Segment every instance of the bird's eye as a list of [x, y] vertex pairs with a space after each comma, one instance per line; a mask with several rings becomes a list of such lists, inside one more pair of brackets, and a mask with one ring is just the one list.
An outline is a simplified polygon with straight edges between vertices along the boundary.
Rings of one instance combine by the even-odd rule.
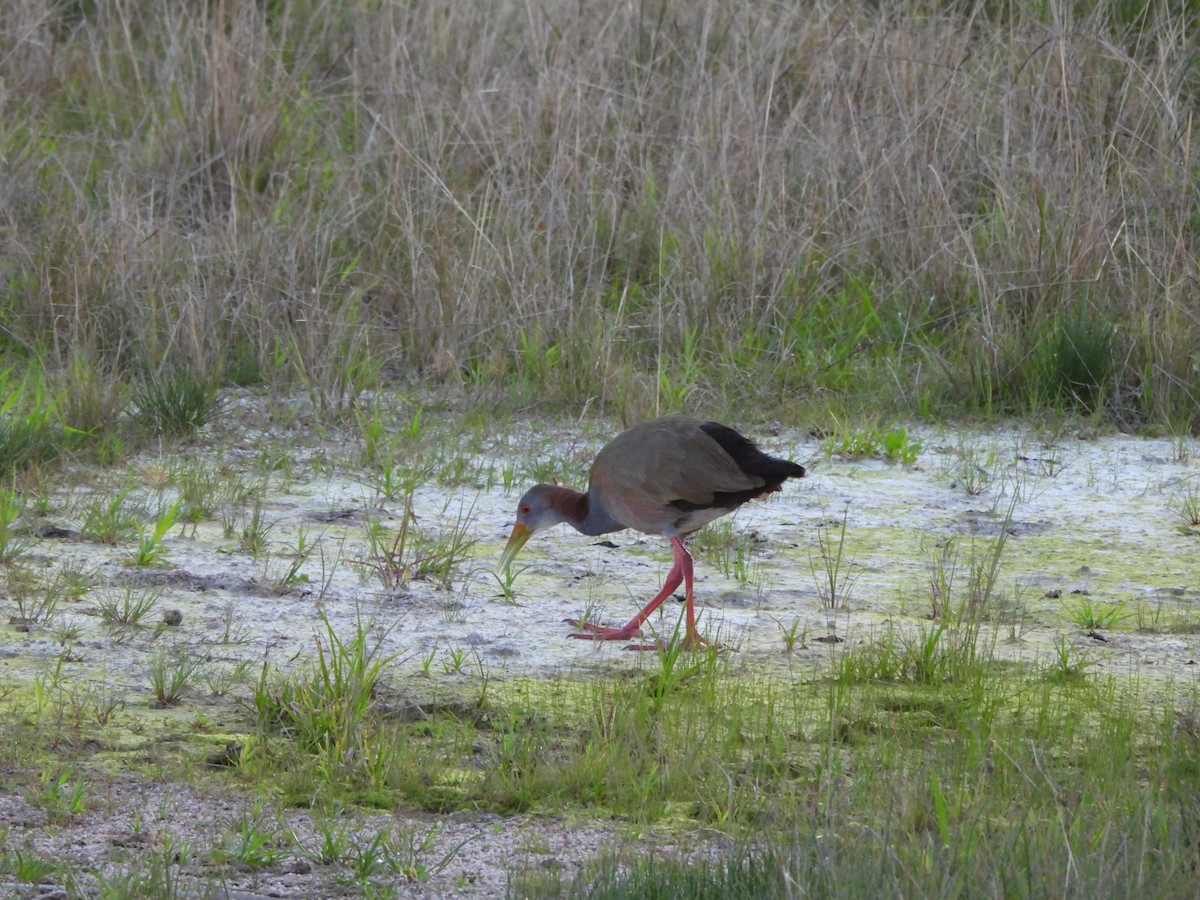
[[525, 505], [521, 505], [520, 510], [521, 513], [526, 515], [531, 513], [531, 506], [527, 504], [523, 504]]

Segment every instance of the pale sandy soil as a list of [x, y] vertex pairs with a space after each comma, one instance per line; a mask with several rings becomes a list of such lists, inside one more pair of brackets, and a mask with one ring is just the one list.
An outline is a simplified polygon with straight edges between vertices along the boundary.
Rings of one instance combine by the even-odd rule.
[[[321, 609], [339, 631], [349, 631], [359, 615], [373, 622], [384, 649], [401, 655], [388, 676], [397, 693], [420, 697], [473, 684], [643, 666], [647, 657], [614, 644], [571, 641], [565, 620], [589, 612], [611, 622], [624, 621], [657, 587], [671, 560], [663, 540], [630, 533], [614, 534], [609, 546], [564, 529], [536, 536], [520, 557], [515, 603], [502, 599], [493, 571], [523, 479], [506, 492], [497, 473], [513, 461], [566, 452], [587, 459], [598, 444], [579, 440], [570, 426], [531, 425], [483, 442], [463, 483], [445, 487], [430, 479], [412, 498], [418, 527], [443, 533], [461, 524], [477, 542], [449, 592], [418, 581], [388, 591], [353, 561], [367, 558], [363, 527], [371, 515], [397, 528], [401, 507], [345, 471], [356, 445], [332, 446], [274, 435], [270, 423], [247, 413], [240, 441], [225, 432], [193, 446], [135, 459], [127, 469], [136, 494], [153, 508], [157, 483], [182, 454], [221, 463], [249, 471], [261, 446], [274, 440], [290, 448], [292, 476], [274, 479], [263, 510], [272, 527], [270, 561], [252, 560], [210, 520], [194, 532], [171, 531], [169, 567], [144, 571], [124, 562], [131, 545], [104, 547], [70, 534], [34, 539], [27, 556], [48, 569], [64, 565], [90, 573], [94, 594], [59, 608], [53, 627], [8, 628], [0, 642], [0, 683], [15, 686], [6, 703], [27, 710], [29, 684], [64, 657], [57, 631], [76, 631], [59, 672], [61, 689], [103, 691], [127, 700], [121, 718], [175, 716], [186, 733], [201, 706], [209, 720], [183, 742], [215, 747], [239, 737], [236, 707], [192, 695], [170, 712], [149, 709], [148, 659], [175, 645], [203, 653], [216, 667], [300, 664], [311, 657]], [[985, 634], [999, 655], [1044, 666], [1062, 642], [1087, 659], [1088, 671], [1124, 673], [1195, 687], [1200, 667], [1200, 537], [1183, 527], [1179, 506], [1200, 481], [1200, 446], [1111, 435], [1089, 440], [1066, 436], [1052, 441], [1015, 429], [961, 434], [915, 429], [922, 446], [916, 465], [826, 459], [819, 440], [793, 431], [755, 432], [764, 448], [810, 466], [810, 476], [769, 501], [746, 506], [734, 519], [734, 533], [754, 535], [741, 577], [709, 555], [697, 559], [697, 591], [705, 633], [720, 640], [742, 670], [808, 682], [839, 653], [893, 630], [906, 634], [927, 626], [936, 596], [931, 588], [938, 558], [960, 592], [1003, 528], [1008, 533], [994, 589], [995, 613]], [[196, 891], [211, 886], [219, 896], [336, 896], [345, 890], [333, 871], [295, 858], [265, 871], [214, 870], [206, 854], [253, 804], [230, 789], [184, 787], [115, 756], [89, 793], [89, 812], [53, 826], [19, 792], [0, 786], [0, 824], [8, 829], [8, 846], [24, 846], [86, 868], [115, 871], [169, 834], [196, 858], [182, 869]], [[619, 824], [459, 814], [441, 820], [437, 848], [462, 847], [441, 872], [421, 884], [397, 882], [401, 896], [500, 896], [512, 866], [571, 867], [631, 837]], [[129, 584], [161, 588], [160, 608], [182, 612], [179, 626], [116, 637], [93, 615], [92, 595]], [[78, 531], [82, 492], [91, 489], [88, 471], [66, 478], [37, 525]], [[284, 569], [301, 529], [322, 549], [300, 568], [307, 581], [280, 595], [265, 588]], [[840, 607], [829, 610], [822, 547], [829, 554], [843, 518], [846, 526]], [[364, 813], [355, 826], [368, 837], [386, 827], [424, 833], [434, 819]], [[1124, 603], [1116, 628], [1084, 629], [1071, 620], [1083, 602], [1104, 610]], [[263, 814], [311, 844], [312, 818], [303, 811], [268, 808]], [[637, 834], [647, 847], [718, 846], [712, 837]], [[670, 602], [650, 624], [668, 634], [681, 608]], [[783, 632], [794, 624], [804, 639], [794, 653], [783, 653]], [[45, 891], [10, 889], [14, 896], [53, 896]]]
[[[0, 820], [32, 850], [73, 864], [80, 873], [95, 869], [109, 875], [131, 868], [142, 852], [161, 844], [166, 835], [191, 854], [178, 869], [182, 896], [248, 897], [321, 897], [356, 896], [358, 892], [345, 882], [343, 869], [305, 860], [292, 845], [284, 862], [261, 868], [218, 866], [208, 859], [205, 849], [220, 845], [220, 836], [254, 808], [244, 800], [201, 792], [182, 785], [155, 783], [125, 775], [97, 787], [92, 803], [96, 808], [66, 825], [47, 826], [44, 814], [14, 794], [0, 795]], [[620, 845], [629, 836], [611, 825], [584, 826], [554, 818], [505, 817], [489, 814], [458, 814], [438, 819], [439, 836], [421, 858], [429, 866], [450, 853], [451, 858], [442, 870], [419, 882], [382, 874], [375, 880], [393, 885], [398, 897], [503, 897], [509, 870], [533, 865], [570, 874], [583, 862]], [[352, 833], [365, 848], [382, 829], [407, 830], [421, 837], [434, 825], [434, 818], [366, 813], [356, 817]], [[303, 847], [317, 848], [321, 841], [310, 814], [299, 809], [267, 810], [262, 813], [277, 830], [286, 827]], [[688, 837], [658, 837], [639, 835], [648, 850], [667, 853], [692, 853]], [[0, 896], [29, 897], [64, 896], [61, 885], [22, 886], [0, 883]], [[84, 875], [82, 886], [93, 882]]]

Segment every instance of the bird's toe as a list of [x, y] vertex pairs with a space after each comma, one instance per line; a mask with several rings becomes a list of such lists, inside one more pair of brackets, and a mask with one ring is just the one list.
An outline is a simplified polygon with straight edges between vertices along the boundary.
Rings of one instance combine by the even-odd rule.
[[626, 627], [616, 628], [580, 620], [568, 620], [568, 624], [576, 628], [583, 629], [579, 632], [573, 633], [569, 637], [585, 640], [627, 640], [641, 635], [640, 628], [632, 628]]

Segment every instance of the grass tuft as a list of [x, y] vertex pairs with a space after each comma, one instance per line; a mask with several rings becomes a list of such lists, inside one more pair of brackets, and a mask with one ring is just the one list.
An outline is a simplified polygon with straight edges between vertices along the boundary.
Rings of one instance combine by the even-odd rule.
[[188, 437], [213, 421], [220, 413], [223, 403], [220, 393], [212, 380], [189, 368], [167, 369], [161, 372], [147, 371], [135, 387], [133, 401], [138, 417], [153, 433], [172, 438]]
[[1100, 409], [1118, 366], [1116, 333], [1109, 317], [1100, 315], [1094, 310], [1073, 312], [1051, 323], [1050, 336], [1041, 349], [1036, 377], [1040, 379], [1045, 396], [1055, 401], [1064, 402], [1086, 413], [1093, 413]]
[[11, 368], [0, 373], [0, 448], [0, 474], [12, 475], [32, 465], [52, 459], [71, 443], [78, 432], [64, 427], [58, 419], [57, 402], [45, 395], [40, 374], [35, 370], [31, 376], [19, 381]]
[[381, 675], [399, 654], [384, 654], [380, 642], [371, 637], [369, 624], [358, 618], [352, 635], [346, 638], [339, 636], [330, 620], [321, 613], [322, 630], [316, 641], [316, 658], [307, 671], [273, 682], [266, 664], [254, 690], [253, 703], [259, 727], [266, 733], [284, 733], [304, 753], [317, 758], [329, 778], [355, 780], [362, 777], [369, 779], [375, 753], [384, 748], [374, 742], [374, 731], [368, 726], [372, 696]]
[[142, 625], [142, 620], [154, 610], [161, 598], [161, 593], [150, 591], [141, 591], [131, 586], [127, 586], [123, 589], [115, 589], [102, 593], [93, 604], [93, 611], [99, 616], [106, 627], [113, 630], [135, 629]]

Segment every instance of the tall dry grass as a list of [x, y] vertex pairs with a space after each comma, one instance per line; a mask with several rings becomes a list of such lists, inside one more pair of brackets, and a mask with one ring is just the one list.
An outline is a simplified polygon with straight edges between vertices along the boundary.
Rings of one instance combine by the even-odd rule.
[[[82, 355], [117, 372], [186, 364], [208, 375], [304, 384], [331, 406], [391, 373], [440, 378], [530, 402], [590, 403], [631, 418], [665, 406], [757, 403], [784, 417], [815, 400], [933, 413], [970, 408], [1022, 412], [1048, 404], [1096, 406], [1126, 421], [1195, 422], [1200, 394], [1197, 167], [1192, 142], [1197, 91], [1195, 5], [1033, 2], [808, 4], [663, 0], [610, 4], [452, 0], [442, 2], [17, 0], [0, 13], [0, 349], [57, 368]], [[1081, 343], [1082, 376], [1053, 371]]]

